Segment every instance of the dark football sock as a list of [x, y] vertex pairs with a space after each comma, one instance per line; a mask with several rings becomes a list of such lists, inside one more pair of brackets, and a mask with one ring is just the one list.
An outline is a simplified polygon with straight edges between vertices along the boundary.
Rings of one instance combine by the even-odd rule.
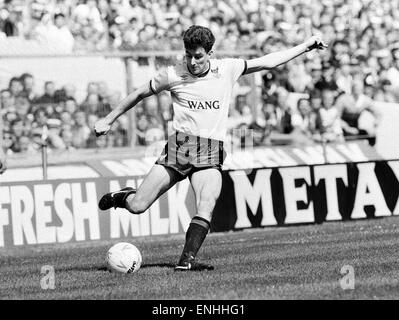
[[196, 255], [203, 243], [209, 231], [210, 227], [210, 222], [203, 218], [195, 216], [192, 220], [188, 229], [186, 233], [186, 240], [180, 260], [180, 262], [189, 259], [191, 257], [195, 258]]

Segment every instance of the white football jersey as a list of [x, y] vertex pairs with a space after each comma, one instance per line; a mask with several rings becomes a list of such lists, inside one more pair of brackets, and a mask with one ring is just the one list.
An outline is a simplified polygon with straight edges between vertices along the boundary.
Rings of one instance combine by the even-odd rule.
[[238, 79], [246, 70], [246, 61], [242, 59], [225, 58], [227, 59], [210, 59], [210, 66], [209, 70], [206, 74], [198, 76], [192, 75], [188, 69], [185, 61], [174, 66], [170, 66], [159, 71], [156, 75], [150, 82], [150, 86], [152, 91], [157, 94], [163, 90], [167, 90], [171, 92], [174, 113], [173, 124], [174, 130], [206, 138], [214, 139], [223, 141], [225, 137], [229, 107], [232, 95], [233, 86]]

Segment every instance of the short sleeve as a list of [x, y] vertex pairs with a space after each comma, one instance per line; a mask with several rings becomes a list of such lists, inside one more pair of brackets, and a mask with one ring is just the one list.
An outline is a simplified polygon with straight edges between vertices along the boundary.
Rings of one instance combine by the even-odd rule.
[[226, 59], [227, 65], [231, 78], [232, 82], [233, 82], [237, 81], [239, 77], [245, 73], [247, 69], [247, 61], [243, 59], [233, 58], [229, 58], [231, 59]]
[[157, 72], [157, 73], [150, 81], [150, 88], [153, 93], [156, 94], [164, 90], [169, 90], [169, 88], [168, 69], [164, 68]]

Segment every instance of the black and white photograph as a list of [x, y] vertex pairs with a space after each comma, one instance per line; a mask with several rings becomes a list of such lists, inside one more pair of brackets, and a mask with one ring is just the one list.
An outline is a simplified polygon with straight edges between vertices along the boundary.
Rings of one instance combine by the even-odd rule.
[[252, 315], [264, 300], [398, 300], [399, 292], [399, 0], [0, 0], [0, 300], [124, 300], [138, 303], [143, 319], [224, 317], [232, 320]]

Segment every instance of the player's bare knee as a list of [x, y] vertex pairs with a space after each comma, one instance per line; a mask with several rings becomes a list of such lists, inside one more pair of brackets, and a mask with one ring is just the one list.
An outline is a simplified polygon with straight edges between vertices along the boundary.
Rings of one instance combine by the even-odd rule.
[[134, 214], [140, 214], [146, 211], [147, 210], [147, 206], [146, 201], [145, 201], [141, 198], [136, 196], [126, 200], [126, 209], [130, 212]]

